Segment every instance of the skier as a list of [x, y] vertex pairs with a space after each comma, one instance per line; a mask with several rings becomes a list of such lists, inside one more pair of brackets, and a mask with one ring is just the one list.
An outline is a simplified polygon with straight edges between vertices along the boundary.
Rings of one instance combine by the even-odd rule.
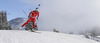
[[28, 18], [29, 16], [29, 18], [26, 23], [25, 23], [19, 28], [17, 29], [20, 29], [31, 21], [33, 22], [33, 29], [30, 30], [33, 32], [34, 32], [34, 29], [36, 25], [36, 15], [37, 17], [37, 21], [39, 17], [38, 7], [37, 9], [36, 7], [36, 9], [30, 12]]

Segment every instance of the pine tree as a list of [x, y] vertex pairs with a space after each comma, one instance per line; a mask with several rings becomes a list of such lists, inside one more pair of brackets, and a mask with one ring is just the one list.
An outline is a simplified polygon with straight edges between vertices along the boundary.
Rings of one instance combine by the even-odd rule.
[[2, 11], [0, 13], [0, 30], [11, 30], [11, 28], [7, 21], [7, 13]]

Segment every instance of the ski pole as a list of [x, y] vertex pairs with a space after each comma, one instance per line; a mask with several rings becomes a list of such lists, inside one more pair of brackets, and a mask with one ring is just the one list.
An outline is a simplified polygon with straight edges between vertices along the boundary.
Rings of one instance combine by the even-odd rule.
[[40, 4], [39, 4], [37, 8], [39, 8]]
[[30, 11], [32, 11], [31, 8]]
[[26, 16], [28, 16], [24, 10], [23, 11]]
[[38, 9], [40, 5], [39, 3], [38, 7]]

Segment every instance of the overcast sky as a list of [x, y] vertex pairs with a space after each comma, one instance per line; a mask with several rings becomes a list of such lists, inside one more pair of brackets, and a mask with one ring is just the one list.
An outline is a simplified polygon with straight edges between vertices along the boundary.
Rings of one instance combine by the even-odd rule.
[[67, 31], [79, 31], [83, 30], [90, 29], [96, 26], [100, 26], [100, 0], [2, 0], [2, 1], [0, 0], [0, 10], [3, 10], [8, 12], [9, 13], [11, 14], [9, 15], [8, 16], [8, 20], [10, 20], [14, 18], [20, 17], [24, 17], [27, 18], [27, 17], [23, 12], [24, 9], [27, 14], [27, 16], [30, 11], [30, 9], [34, 10], [39, 3], [41, 4], [39, 11], [40, 11], [40, 17], [38, 23], [37, 21], [40, 30], [52, 30], [54, 28], [60, 31], [66, 32]]
[[66, 32], [67, 31], [80, 31], [88, 29], [90, 29], [96, 26], [100, 26], [99, 23], [100, 25], [100, 0], [41, 0], [40, 3], [41, 1], [41, 6], [40, 11], [41, 19], [40, 17], [41, 21], [38, 23], [41, 23], [41, 28], [47, 29], [50, 28], [48, 29], [53, 29], [54, 28], [59, 30], [62, 31]]

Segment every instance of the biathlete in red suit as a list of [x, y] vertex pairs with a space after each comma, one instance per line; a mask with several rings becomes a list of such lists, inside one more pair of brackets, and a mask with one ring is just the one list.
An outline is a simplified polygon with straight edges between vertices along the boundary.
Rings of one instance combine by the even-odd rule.
[[30, 12], [28, 17], [29, 17], [28, 21], [25, 23], [19, 28], [17, 29], [20, 29], [31, 21], [33, 21], [33, 28], [35, 28], [36, 24], [36, 15], [38, 20], [39, 16], [39, 13], [37, 9], [38, 9], [38, 8], [34, 11], [32, 11]]
[[39, 16], [39, 12], [35, 10], [35, 11], [30, 12], [29, 14], [29, 18], [27, 22], [22, 25], [22, 27], [29, 23], [31, 21], [33, 21], [34, 25], [33, 23], [33, 28], [35, 28], [36, 22], [36, 15], [38, 20]]

